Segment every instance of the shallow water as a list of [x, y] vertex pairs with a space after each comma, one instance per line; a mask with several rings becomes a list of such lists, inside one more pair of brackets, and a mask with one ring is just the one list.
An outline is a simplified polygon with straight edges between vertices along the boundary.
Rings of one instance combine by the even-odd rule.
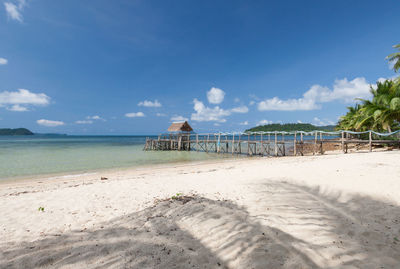
[[203, 152], [182, 152], [172, 151], [166, 152], [156, 151], [142, 151], [145, 142], [146, 136], [66, 136], [44, 135], [35, 135], [33, 136], [0, 136], [0, 180], [9, 179], [17, 177], [63, 173], [88, 172], [103, 169], [107, 169], [123, 167], [132, 167], [146, 165], [179, 162], [187, 162], [211, 159], [230, 158], [228, 155], [207, 154]]

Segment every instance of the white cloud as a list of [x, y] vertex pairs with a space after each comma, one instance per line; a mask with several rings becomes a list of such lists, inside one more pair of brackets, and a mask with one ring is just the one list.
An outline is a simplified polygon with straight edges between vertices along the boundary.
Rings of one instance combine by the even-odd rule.
[[94, 122], [91, 120], [79, 120], [74, 122], [77, 124], [91, 124]]
[[253, 100], [249, 102], [250, 107], [251, 106], [255, 104], [255, 100], [254, 102]]
[[167, 115], [163, 113], [156, 113], [156, 116], [159, 117], [166, 117]]
[[129, 118], [140, 117], [145, 117], [145, 114], [142, 112], [134, 112], [130, 113], [126, 113], [125, 116]]
[[220, 126], [220, 123], [215, 123], [212, 125], [216, 126]]
[[1, 58], [0, 56], [0, 65], [6, 65], [8, 62], [8, 60], [4, 58]]
[[4, 5], [6, 12], [9, 18], [22, 22], [23, 20], [22, 14], [21, 13], [26, 4], [26, 0], [16, 0], [17, 4], [17, 5], [11, 2], [5, 2]]
[[188, 118], [178, 115], [176, 115], [172, 117], [171, 116], [170, 121], [174, 122], [178, 122], [187, 121], [188, 119]]
[[86, 119], [89, 120], [99, 120], [106, 121], [106, 120], [98, 115], [93, 115], [95, 116], [87, 116]]
[[6, 109], [13, 111], [28, 111], [27, 105], [31, 105], [42, 106], [48, 105], [50, 102], [50, 97], [43, 93], [33, 93], [28, 90], [24, 89], [20, 89], [17, 91], [12, 92], [6, 91], [0, 92], [0, 107], [10, 105], [12, 106]]
[[308, 110], [312, 110], [320, 107], [316, 104], [315, 105], [315, 100], [301, 98], [299, 99], [292, 99], [282, 100], [277, 97], [265, 100], [258, 103], [258, 110], [261, 111], [269, 111], [273, 110], [282, 111]]
[[139, 101], [138, 106], [151, 107], [160, 107], [163, 105], [157, 100], [154, 101], [154, 102], [146, 100], [141, 102], [140, 103]]
[[259, 121], [257, 124], [257, 126], [265, 125], [270, 124], [274, 123], [272, 122], [274, 121], [269, 121], [264, 119], [264, 120]]
[[302, 98], [294, 99], [289, 99], [283, 100], [277, 97], [267, 99], [258, 103], [258, 110], [263, 111], [273, 110], [284, 111], [307, 110], [312, 110], [321, 108], [321, 103], [336, 101], [341, 101], [347, 103], [355, 102], [356, 98], [370, 98], [370, 86], [364, 77], [358, 77], [350, 81], [345, 78], [341, 80], [335, 80], [332, 90], [327, 87], [325, 87], [318, 85], [313, 85], [309, 90], [304, 93]]
[[232, 113], [231, 112], [223, 109], [218, 106], [217, 106], [213, 108], [206, 107], [202, 102], [196, 99], [193, 100], [194, 104], [194, 109], [197, 113], [192, 113], [191, 118], [191, 120], [196, 121], [209, 121], [226, 122], [226, 120], [224, 117], [228, 116]]
[[322, 120], [317, 117], [314, 117], [313, 122], [314, 125], [319, 126], [333, 125], [336, 123], [332, 121], [327, 119]]
[[212, 87], [207, 93], [207, 98], [209, 103], [214, 104], [220, 104], [224, 100], [225, 92], [222, 90], [218, 88]]
[[48, 127], [55, 127], [64, 125], [65, 123], [61, 121], [45, 120], [47, 119], [41, 119], [36, 121], [37, 123], [37, 124]]
[[18, 7], [14, 4], [9, 2], [5, 2], [4, 4], [6, 12], [9, 17], [10, 18], [16, 20], [20, 22], [22, 22], [22, 16], [20, 12]]
[[21, 106], [17, 104], [15, 105], [14, 105], [10, 107], [7, 108], [7, 110], [19, 112], [22, 112], [29, 111], [28, 108]]
[[235, 104], [236, 103], [240, 102], [240, 99], [236, 97], [234, 100]]
[[297, 123], [304, 123], [300, 120], [297, 120]]
[[248, 121], [245, 121], [238, 124], [245, 126], [249, 125]]
[[231, 109], [231, 112], [236, 113], [247, 113], [249, 110], [247, 106], [242, 106], [238, 107]]

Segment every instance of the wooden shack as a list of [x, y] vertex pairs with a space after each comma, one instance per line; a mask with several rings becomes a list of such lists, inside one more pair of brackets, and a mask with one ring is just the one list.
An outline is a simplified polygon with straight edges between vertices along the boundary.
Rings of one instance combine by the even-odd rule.
[[176, 142], [175, 148], [178, 150], [190, 150], [190, 143], [186, 143], [191, 140], [190, 139], [190, 135], [193, 130], [192, 128], [187, 121], [183, 121], [185, 122], [173, 122], [168, 129], [170, 139], [175, 140]]
[[189, 151], [191, 148], [190, 141], [190, 137], [193, 132], [192, 128], [187, 121], [182, 122], [174, 122], [170, 125], [168, 129], [167, 128], [168, 133], [160, 134], [157, 140], [153, 139], [146, 138], [146, 144], [143, 150], [185, 150]]
[[168, 132], [173, 133], [189, 133], [193, 131], [192, 127], [189, 125], [187, 121], [183, 121], [185, 122], [173, 122], [168, 129]]

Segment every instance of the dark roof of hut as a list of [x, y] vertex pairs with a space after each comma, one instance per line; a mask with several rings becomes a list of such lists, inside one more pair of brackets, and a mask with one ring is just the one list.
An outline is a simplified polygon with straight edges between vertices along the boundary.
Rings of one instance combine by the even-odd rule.
[[192, 127], [189, 125], [187, 121], [183, 122], [173, 122], [168, 129], [169, 132], [189, 132], [193, 131]]

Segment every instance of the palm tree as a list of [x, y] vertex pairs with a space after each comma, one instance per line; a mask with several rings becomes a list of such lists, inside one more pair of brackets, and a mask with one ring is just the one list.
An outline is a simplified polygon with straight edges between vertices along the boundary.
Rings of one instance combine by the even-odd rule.
[[360, 100], [363, 102], [359, 111], [362, 116], [360, 121], [358, 121], [355, 126], [357, 130], [363, 127], [369, 127], [373, 129], [380, 130], [386, 130], [391, 132], [393, 126], [397, 125], [400, 121], [400, 84], [396, 81], [391, 80], [387, 80], [383, 82], [377, 82], [377, 87], [375, 89], [371, 87], [371, 92], [373, 96], [372, 101], [366, 100]]
[[360, 104], [357, 104], [353, 107], [347, 107], [348, 111], [345, 115], [340, 117], [338, 124], [337, 129], [342, 130], [348, 130], [357, 131], [356, 126], [359, 121], [361, 121], [361, 116], [360, 112], [361, 106]]
[[398, 127], [400, 120], [400, 79], [396, 79], [394, 80], [387, 80], [382, 82], [378, 82], [375, 88], [371, 87], [372, 100], [357, 99], [362, 102], [353, 107], [348, 107], [348, 111], [347, 114], [341, 117], [337, 129], [359, 131], [364, 131], [372, 129], [379, 131], [387, 130], [387, 131], [391, 132], [393, 127]]
[[[393, 68], [396, 73], [400, 68], [400, 52], [396, 52], [387, 56], [386, 58], [389, 62], [393, 62], [394, 63], [394, 67]], [[400, 44], [396, 44], [398, 45], [392, 46], [395, 48], [400, 50]]]

